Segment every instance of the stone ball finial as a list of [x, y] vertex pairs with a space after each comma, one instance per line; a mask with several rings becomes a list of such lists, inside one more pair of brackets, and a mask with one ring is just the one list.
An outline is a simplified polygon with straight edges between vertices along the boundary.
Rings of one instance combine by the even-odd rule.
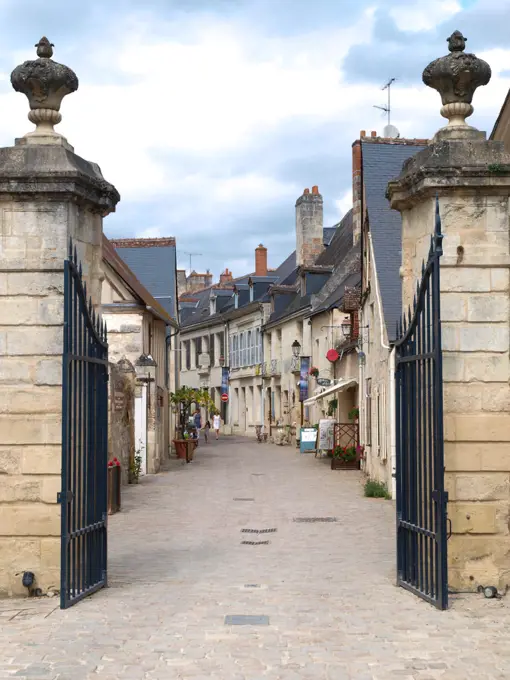
[[442, 102], [441, 115], [449, 120], [448, 127], [474, 129], [467, 125], [465, 118], [471, 115], [474, 110], [471, 104], [474, 93], [477, 88], [488, 84], [491, 77], [491, 70], [489, 64], [472, 54], [464, 52], [467, 40], [460, 31], [454, 31], [447, 40], [450, 54], [435, 60], [424, 69], [422, 77], [423, 81], [426, 85], [435, 89], [440, 93]]
[[52, 60], [54, 46], [45, 36], [36, 45], [38, 59], [26, 61], [14, 69], [11, 74], [11, 84], [15, 91], [25, 94], [29, 101], [30, 111], [28, 115], [29, 120], [36, 125], [36, 130], [24, 136], [27, 143], [49, 144], [60, 143], [65, 139], [54, 131], [54, 125], [59, 123], [62, 118], [59, 112], [63, 98], [78, 89], [78, 79], [73, 70], [66, 66]]

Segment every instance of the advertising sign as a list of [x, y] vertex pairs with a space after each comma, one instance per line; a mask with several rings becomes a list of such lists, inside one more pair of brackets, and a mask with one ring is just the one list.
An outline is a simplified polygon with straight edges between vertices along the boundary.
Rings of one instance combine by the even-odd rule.
[[301, 428], [300, 433], [300, 453], [312, 452], [316, 450], [317, 442], [317, 429], [310, 427]]
[[334, 447], [334, 429], [335, 421], [331, 420], [324, 419], [319, 421], [319, 430], [318, 449], [323, 450], [332, 451]]
[[304, 401], [308, 398], [308, 374], [310, 367], [310, 357], [301, 357], [300, 364], [299, 396], [300, 403]]
[[229, 384], [229, 369], [228, 367], [224, 367], [222, 368], [221, 391], [221, 395], [227, 395], [227, 400], [228, 402]]

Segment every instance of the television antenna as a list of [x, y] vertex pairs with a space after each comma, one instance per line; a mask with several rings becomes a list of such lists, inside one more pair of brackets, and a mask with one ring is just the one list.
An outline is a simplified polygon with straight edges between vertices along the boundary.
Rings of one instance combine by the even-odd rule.
[[188, 256], [189, 256], [190, 268], [189, 266], [190, 275], [192, 271], [192, 257], [199, 257], [203, 255], [199, 253], [195, 253], [187, 251], [180, 251], [184, 254]]
[[387, 90], [387, 106], [382, 106], [374, 105], [374, 108], [377, 108], [383, 111], [387, 114], [387, 125], [390, 126], [391, 124], [391, 88], [392, 84], [396, 81], [396, 78], [390, 78], [388, 82], [382, 87], [382, 91]]

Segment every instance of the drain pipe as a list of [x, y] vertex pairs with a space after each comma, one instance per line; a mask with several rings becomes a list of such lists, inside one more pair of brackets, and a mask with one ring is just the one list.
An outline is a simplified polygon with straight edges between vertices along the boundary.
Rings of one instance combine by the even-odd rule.
[[392, 498], [396, 499], [396, 410], [395, 399], [396, 395], [395, 390], [395, 348], [385, 343], [384, 332], [384, 327], [380, 292], [378, 282], [376, 266], [371, 235], [368, 235], [371, 261], [373, 266], [377, 304], [380, 322], [380, 330], [381, 336], [380, 340], [382, 348], [388, 350], [389, 354], [388, 369], [390, 417], [390, 458], [392, 479], [391, 482], [391, 490]]

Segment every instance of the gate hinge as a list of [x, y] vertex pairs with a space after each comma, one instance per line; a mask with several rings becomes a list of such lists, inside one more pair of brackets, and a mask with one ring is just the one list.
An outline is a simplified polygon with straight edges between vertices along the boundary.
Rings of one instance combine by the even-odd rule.
[[57, 503], [62, 504], [66, 503], [70, 503], [73, 500], [74, 496], [73, 492], [70, 490], [66, 491], [68, 492], [58, 492], [57, 495]]

